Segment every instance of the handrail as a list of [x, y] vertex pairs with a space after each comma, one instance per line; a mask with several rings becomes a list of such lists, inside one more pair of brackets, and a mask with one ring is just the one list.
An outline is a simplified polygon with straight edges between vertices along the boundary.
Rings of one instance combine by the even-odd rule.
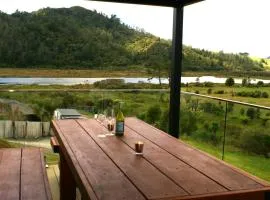
[[[62, 92], [60, 91], [65, 92], [168, 92], [171, 90], [167, 89], [18, 89], [14, 90], [4, 89], [0, 89], [0, 92]], [[227, 99], [211, 96], [199, 94], [188, 92], [181, 91], [182, 94], [186, 94], [194, 96], [202, 97], [203, 98], [207, 98], [215, 100], [227, 102], [242, 105], [269, 110], [270, 110], [270, 107], [253, 104], [244, 102]]]
[[204, 95], [193, 93], [187, 92], [183, 92], [183, 91], [180, 93], [196, 96], [206, 98], [222, 101], [227, 102], [243, 105], [257, 108], [265, 109], [270, 110], [270, 107], [264, 106], [253, 104], [248, 103], [239, 101], [232, 100], [216, 97]]

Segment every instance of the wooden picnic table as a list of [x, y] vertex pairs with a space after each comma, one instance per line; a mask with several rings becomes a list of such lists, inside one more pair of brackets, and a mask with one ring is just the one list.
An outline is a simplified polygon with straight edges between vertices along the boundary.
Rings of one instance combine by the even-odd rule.
[[47, 175], [46, 173], [44, 160], [42, 151], [38, 148], [0, 148], [0, 200], [52, 200], [51, 192], [49, 186]]
[[[75, 199], [75, 187], [77, 186], [81, 192], [83, 199], [119, 200], [123, 199], [134, 200], [149, 199], [153, 200], [182, 199], [219, 200], [269, 200], [270, 185], [263, 181], [223, 162], [186, 144], [178, 140], [142, 121], [135, 118], [126, 118], [125, 123], [125, 135], [121, 137], [106, 135], [109, 133], [105, 126], [99, 122], [93, 119], [85, 119], [55, 120], [52, 122], [55, 133], [60, 146], [60, 192], [61, 200]], [[143, 156], [136, 155], [134, 149], [134, 143], [141, 140], [144, 144]]]

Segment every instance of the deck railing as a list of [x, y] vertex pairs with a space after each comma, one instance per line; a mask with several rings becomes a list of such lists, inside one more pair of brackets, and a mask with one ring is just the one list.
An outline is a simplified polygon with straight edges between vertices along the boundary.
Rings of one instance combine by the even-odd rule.
[[[186, 92], [181, 92], [181, 98], [180, 121], [180, 139], [223, 160], [243, 169], [266, 180], [270, 181], [270, 107], [263, 106], [204, 95]], [[21, 112], [30, 107], [38, 116], [43, 121], [49, 121], [55, 108], [75, 108], [85, 116], [92, 117], [97, 113], [107, 115], [111, 109], [116, 108], [119, 102], [123, 102], [122, 107], [123, 111], [126, 116], [135, 116], [167, 132], [168, 124], [169, 90], [165, 89], [161, 90], [157, 89], [152, 90], [144, 89], [82, 90], [73, 89], [64, 91], [60, 90], [26, 90], [16, 91], [2, 90], [0, 93], [0, 99], [5, 99], [6, 104], [0, 102], [0, 120], [11, 120], [15, 121], [24, 120]], [[20, 105], [18, 109], [14, 108], [14, 100], [22, 103], [26, 106]]]

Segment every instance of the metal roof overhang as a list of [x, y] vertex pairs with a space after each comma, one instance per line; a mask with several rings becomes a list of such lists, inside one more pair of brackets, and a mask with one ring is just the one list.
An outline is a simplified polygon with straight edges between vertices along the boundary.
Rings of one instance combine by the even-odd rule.
[[196, 3], [203, 1], [205, 0], [95, 0], [93, 1], [107, 2], [118, 3], [135, 4], [146, 5], [159, 6], [174, 7], [185, 6]]

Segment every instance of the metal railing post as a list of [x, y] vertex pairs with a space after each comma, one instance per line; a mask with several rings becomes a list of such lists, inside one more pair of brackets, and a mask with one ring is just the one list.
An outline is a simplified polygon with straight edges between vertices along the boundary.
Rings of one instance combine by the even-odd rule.
[[224, 128], [223, 143], [222, 156], [222, 160], [224, 160], [225, 148], [226, 135], [227, 121], [228, 106], [228, 102], [226, 102], [225, 114], [224, 121]]

